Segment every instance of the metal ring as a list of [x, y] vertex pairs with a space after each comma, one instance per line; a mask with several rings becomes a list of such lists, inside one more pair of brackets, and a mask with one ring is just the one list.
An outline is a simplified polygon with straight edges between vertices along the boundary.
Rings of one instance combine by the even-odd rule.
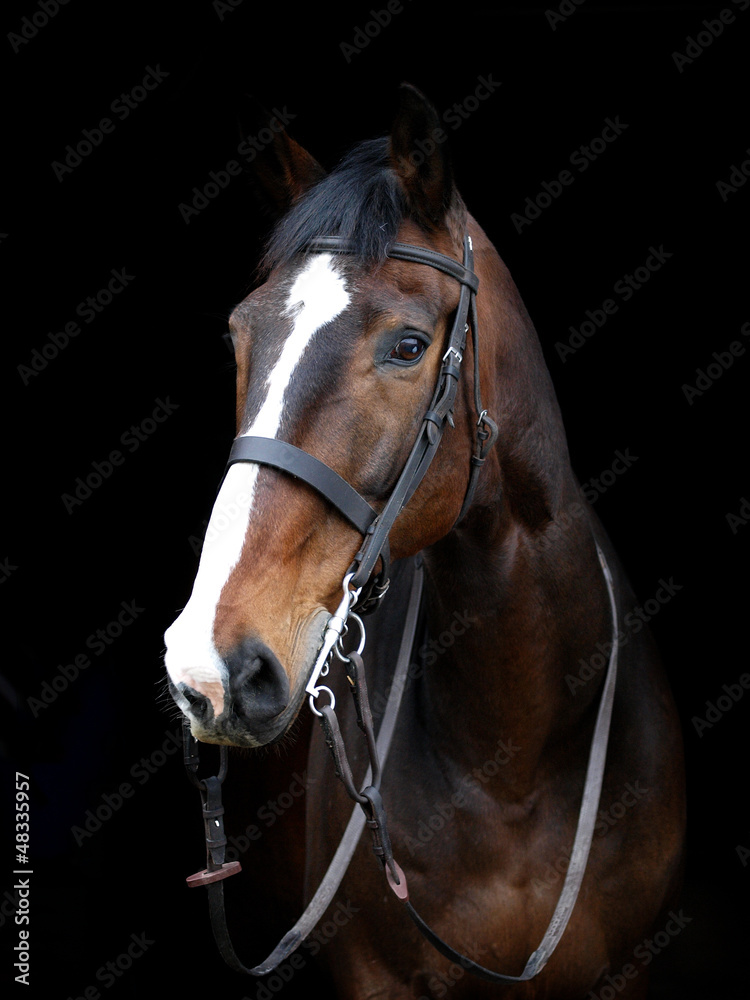
[[[348, 618], [356, 621], [360, 630], [360, 640], [356, 651], [358, 655], [362, 655], [366, 640], [365, 626], [360, 616], [354, 612], [350, 612]], [[345, 653], [341, 647], [341, 639], [333, 646], [333, 652], [341, 662], [345, 663], [350, 662], [350, 657]]]
[[315, 707], [314, 702], [320, 694], [320, 693], [324, 691], [328, 693], [330, 697], [330, 707], [332, 711], [335, 707], [335, 697], [331, 689], [326, 686], [319, 686], [316, 690], [316, 695], [311, 694], [309, 698], [309, 705], [312, 712], [319, 717], [322, 717], [322, 712]]

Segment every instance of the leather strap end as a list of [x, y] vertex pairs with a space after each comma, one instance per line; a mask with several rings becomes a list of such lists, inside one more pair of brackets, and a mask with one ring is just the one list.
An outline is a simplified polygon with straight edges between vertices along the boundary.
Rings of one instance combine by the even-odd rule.
[[[403, 871], [394, 858], [391, 858], [389, 863], [385, 865], [386, 878], [390, 887], [396, 896], [402, 901], [408, 901], [409, 895], [407, 881]], [[397, 883], [392, 872], [391, 865], [395, 869], [399, 880]]]

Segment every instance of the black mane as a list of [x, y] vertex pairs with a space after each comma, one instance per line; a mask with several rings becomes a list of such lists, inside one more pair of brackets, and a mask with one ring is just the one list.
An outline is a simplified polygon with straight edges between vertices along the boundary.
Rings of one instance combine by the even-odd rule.
[[395, 239], [406, 209], [399, 180], [390, 165], [388, 139], [382, 138], [363, 142], [352, 150], [331, 173], [309, 190], [280, 221], [271, 234], [260, 269], [267, 273], [274, 267], [287, 263], [315, 237], [328, 235], [344, 237], [353, 241], [354, 253], [366, 261], [377, 262], [385, 259], [388, 246]]

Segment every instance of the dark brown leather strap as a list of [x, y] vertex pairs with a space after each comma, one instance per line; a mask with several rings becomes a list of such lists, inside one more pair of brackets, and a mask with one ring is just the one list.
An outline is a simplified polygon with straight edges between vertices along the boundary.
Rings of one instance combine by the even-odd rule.
[[[269, 974], [295, 950], [312, 931], [330, 905], [345, 875], [366, 823], [366, 817], [360, 805], [355, 805], [344, 835], [324, 877], [306, 910], [263, 962], [253, 967], [246, 967], [236, 954], [226, 922], [223, 880], [205, 878], [201, 881], [192, 876], [187, 880], [189, 885], [206, 885], [212, 929], [217, 947], [226, 964], [237, 972], [257, 977]], [[374, 753], [382, 768], [387, 759], [404, 690], [418, 627], [423, 590], [424, 571], [421, 557], [413, 559], [412, 581], [399, 651], [387, 701], [377, 738]], [[185, 732], [185, 764], [189, 779], [199, 788], [205, 802], [205, 786], [210, 786], [212, 799], [211, 809], [221, 808], [220, 786], [227, 772], [226, 748], [222, 748], [220, 776], [202, 781], [196, 776], [199, 764], [196, 741], [190, 736], [189, 725]], [[212, 855], [211, 865], [220, 869], [232, 866], [231, 874], [241, 869], [238, 862], [224, 863], [224, 845], [218, 855]], [[369, 767], [364, 782], [366, 790], [374, 780], [379, 783], [380, 767], [373, 780], [373, 771]], [[211, 840], [217, 835], [211, 830]]]
[[[427, 248], [396, 242], [391, 244], [387, 252], [389, 258], [428, 265], [447, 274], [466, 285], [476, 294], [479, 286], [479, 280], [473, 270], [441, 253]], [[330, 252], [351, 253], [354, 249], [354, 242], [338, 236], [322, 236], [314, 239], [307, 245], [307, 249], [314, 252]]]
[[357, 556], [358, 567], [352, 580], [353, 587], [363, 587], [370, 577], [396, 518], [422, 481], [436, 452], [446, 425], [453, 422], [453, 413], [468, 329], [469, 309], [479, 281], [473, 271], [473, 251], [471, 239], [467, 234], [464, 241], [464, 263], [460, 265], [452, 259], [420, 247], [396, 244], [398, 254], [409, 254], [402, 258], [438, 267], [436, 261], [439, 257], [443, 266], [439, 267], [462, 283], [460, 296], [433, 398], [422, 422], [419, 433], [406, 463], [385, 507], [374, 523]]
[[[360, 793], [355, 789], [334, 710], [326, 706], [320, 716], [336, 766], [336, 772], [342, 780], [349, 795], [363, 807], [373, 839], [373, 849], [383, 865], [387, 880], [394, 893], [404, 904], [409, 915], [424, 937], [444, 956], [475, 976], [493, 983], [506, 984], [530, 980], [541, 971], [559, 942], [571, 916], [584, 875], [595, 827], [605, 767], [609, 732], [615, 690], [618, 655], [618, 617], [612, 577], [603, 552], [597, 543], [596, 548], [608, 591], [612, 626], [612, 646], [607, 672], [603, 686], [588, 762], [578, 822], [567, 872], [558, 901], [540, 945], [532, 954], [519, 975], [502, 974], [481, 966], [446, 943], [419, 914], [409, 900], [406, 877], [394, 858], [388, 831], [386, 814], [379, 790], [373, 787], [364, 787]], [[364, 687], [359, 696], [361, 702], [366, 703], [367, 695]]]
[[409, 900], [406, 878], [396, 864], [397, 878], [393, 877], [393, 865], [387, 865], [388, 853], [384, 858], [379, 844], [390, 845], [384, 808], [380, 810], [376, 819], [380, 837], [374, 849], [386, 867], [387, 881], [397, 897], [403, 902], [409, 915], [424, 937], [444, 956], [475, 976], [493, 983], [512, 983], [530, 980], [542, 970], [559, 942], [572, 914], [584, 875], [593, 837], [598, 811], [605, 767], [609, 733], [617, 676], [619, 626], [614, 586], [610, 570], [603, 552], [597, 542], [596, 549], [608, 591], [612, 626], [612, 646], [607, 671], [603, 685], [588, 762], [577, 827], [564, 883], [550, 922], [539, 946], [530, 956], [522, 972], [517, 976], [502, 974], [481, 966], [443, 941], [419, 914]]

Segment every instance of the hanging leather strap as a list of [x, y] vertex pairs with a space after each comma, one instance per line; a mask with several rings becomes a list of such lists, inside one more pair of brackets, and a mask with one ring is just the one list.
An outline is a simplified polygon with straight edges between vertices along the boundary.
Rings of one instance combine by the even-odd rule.
[[[393, 857], [385, 810], [378, 789], [364, 787], [360, 793], [353, 789], [348, 775], [342, 773], [341, 763], [346, 760], [343, 745], [331, 746], [331, 742], [340, 743], [340, 735], [333, 710], [327, 708], [322, 722], [336, 762], [337, 771], [349, 793], [362, 807], [367, 814], [376, 855], [382, 862], [388, 883], [423, 936], [444, 956], [478, 978], [497, 984], [507, 984], [530, 980], [542, 970], [562, 937], [573, 911], [585, 872], [596, 822], [605, 768], [609, 733], [616, 682], [618, 655], [618, 619], [613, 580], [605, 557], [597, 542], [596, 548], [608, 591], [612, 625], [612, 646], [606, 676], [603, 684], [587, 768], [577, 827], [568, 868], [560, 896], [540, 945], [531, 955], [520, 975], [502, 974], [481, 966], [446, 943], [419, 914], [409, 899], [406, 877]], [[366, 698], [366, 690], [362, 690], [361, 698]]]
[[[223, 813], [219, 789], [226, 770], [226, 756], [222, 758], [222, 777], [196, 781], [197, 759], [194, 748], [186, 747], [185, 761], [192, 781], [204, 786], [203, 795], [209, 868], [188, 880], [189, 885], [206, 884], [214, 938], [225, 962], [236, 971], [255, 976], [268, 974], [300, 945], [329, 906], [344, 876], [365, 824], [370, 828], [374, 851], [382, 864], [389, 885], [423, 936], [436, 950], [474, 976], [499, 985], [531, 980], [543, 969], [563, 935], [573, 911], [585, 873], [597, 817], [604, 774], [617, 673], [619, 628], [614, 586], [607, 561], [598, 543], [596, 547], [608, 591], [612, 624], [612, 648], [603, 686], [591, 745], [577, 827], [569, 863], [561, 893], [546, 932], [519, 975], [502, 974], [474, 962], [440, 938], [410, 902], [406, 877], [393, 855], [385, 810], [379, 789], [371, 783], [374, 769], [378, 776], [388, 752], [404, 686], [417, 624], [422, 587], [422, 566], [416, 564], [402, 642], [384, 719], [375, 745], [368, 739], [369, 755], [381, 765], [369, 768], [361, 792], [356, 790], [334, 711], [326, 706], [320, 713], [327, 744], [333, 753], [336, 770], [357, 805], [329, 869], [306, 911], [263, 963], [250, 969], [237, 957], [227, 928], [223, 892], [224, 866], [239, 870], [238, 862], [223, 865], [225, 839], [222, 828], [215, 832], [209, 821], [218, 822]], [[354, 683], [359, 689], [356, 700], [359, 724], [366, 730], [370, 716], [366, 688], [357, 682], [360, 666], [352, 653]]]
[[[187, 729], [185, 743], [185, 762], [190, 780], [200, 788], [203, 799], [209, 869], [187, 879], [189, 885], [207, 885], [210, 918], [215, 942], [224, 961], [237, 972], [258, 977], [269, 973], [294, 952], [315, 927], [332, 901], [347, 870], [366, 823], [366, 817], [359, 805], [355, 806], [345, 832], [325, 875], [312, 899], [302, 915], [263, 962], [253, 967], [246, 967], [236, 954], [227, 925], [222, 870], [231, 867], [227, 875], [240, 871], [239, 862], [224, 863], [225, 839], [223, 835], [223, 821], [218, 839], [224, 841], [217, 850], [215, 843], [217, 836], [212, 821], [223, 814], [220, 797], [220, 787], [226, 772], [226, 748], [222, 748], [222, 768], [219, 776], [206, 779], [203, 783], [197, 779], [197, 743]], [[422, 600], [424, 571], [421, 558], [416, 556], [401, 642], [389, 694], [375, 745], [375, 752], [382, 768], [387, 759], [411, 660]], [[364, 785], [369, 786], [373, 779], [372, 767], [367, 770]], [[210, 817], [206, 813], [206, 794], [211, 796]], [[209, 872], [212, 865], [218, 869], [219, 875]]]

